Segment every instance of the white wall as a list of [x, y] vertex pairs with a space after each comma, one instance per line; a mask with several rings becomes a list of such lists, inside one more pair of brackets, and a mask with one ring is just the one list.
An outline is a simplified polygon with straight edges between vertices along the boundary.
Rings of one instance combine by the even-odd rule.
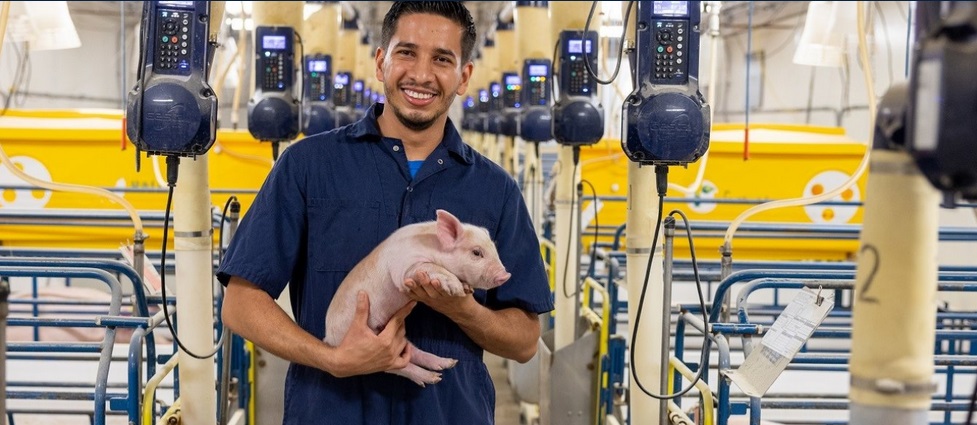
[[[849, 28], [847, 66], [843, 68], [816, 67], [794, 64], [792, 59], [805, 24], [805, 14], [783, 13], [781, 19], [755, 17], [753, 22], [756, 27], [770, 21], [766, 27], [753, 29], [751, 52], [763, 57], [758, 71], [762, 83], [759, 104], [754, 97], [750, 102], [759, 107], [750, 111], [749, 122], [806, 123], [816, 125], [843, 126], [851, 138], [867, 141], [870, 135], [866, 84], [864, 74], [858, 60], [856, 27]], [[867, 28], [872, 71], [876, 96], [881, 97], [892, 83], [905, 80], [908, 2], [867, 2], [871, 8], [872, 22]], [[716, 122], [742, 122], [745, 118], [748, 37], [745, 30], [725, 27], [722, 34], [733, 34], [721, 38], [719, 59], [720, 73], [715, 85], [719, 88], [716, 109]], [[705, 53], [710, 47], [709, 37], [703, 37], [702, 75], [708, 79], [709, 58]], [[747, 8], [738, 8], [735, 23], [746, 23]], [[751, 65], [751, 74], [756, 73], [756, 60]], [[753, 80], [751, 90], [754, 94], [757, 80]], [[785, 110], [801, 110], [796, 113], [781, 113]], [[714, 82], [704, 81], [706, 87], [712, 87]], [[813, 110], [809, 115], [804, 111], [809, 107]], [[826, 21], [818, 25], [829, 25]]]
[[[27, 92], [29, 96], [16, 96], [10, 104], [10, 108], [122, 108], [123, 92], [129, 89], [123, 89], [121, 76], [123, 53], [120, 29], [122, 22], [118, 13], [91, 14], [72, 11], [72, 15], [82, 46], [76, 49], [28, 52], [29, 63], [25, 68], [25, 83], [17, 88], [16, 92]], [[24, 49], [24, 45], [5, 42], [0, 60], [0, 100], [4, 100], [15, 79]], [[130, 18], [126, 23], [128, 27], [128, 44], [132, 46], [135, 20]], [[129, 85], [133, 81], [134, 68], [130, 65], [127, 69]], [[126, 52], [126, 59], [132, 59], [134, 50], [131, 46]]]

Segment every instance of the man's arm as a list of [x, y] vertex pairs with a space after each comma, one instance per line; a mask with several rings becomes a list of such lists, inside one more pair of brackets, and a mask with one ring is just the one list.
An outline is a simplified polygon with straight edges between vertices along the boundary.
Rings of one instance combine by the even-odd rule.
[[233, 276], [227, 285], [222, 306], [222, 320], [232, 331], [277, 356], [289, 361], [320, 369], [338, 377], [343, 377], [403, 368], [409, 363], [409, 352], [405, 335], [404, 319], [413, 307], [412, 303], [398, 311], [378, 336], [368, 326], [369, 300], [365, 293], [359, 293], [355, 316], [349, 330], [339, 346], [333, 348], [299, 327], [266, 292], [247, 280]]
[[406, 279], [404, 284], [410, 291], [410, 298], [422, 302], [451, 319], [476, 343], [484, 349], [494, 354], [523, 363], [529, 361], [536, 353], [540, 330], [537, 314], [517, 308], [508, 308], [500, 310], [493, 310], [479, 304], [470, 293], [462, 297], [451, 295], [444, 291], [437, 280], [431, 280], [426, 272], [420, 272], [412, 279]]

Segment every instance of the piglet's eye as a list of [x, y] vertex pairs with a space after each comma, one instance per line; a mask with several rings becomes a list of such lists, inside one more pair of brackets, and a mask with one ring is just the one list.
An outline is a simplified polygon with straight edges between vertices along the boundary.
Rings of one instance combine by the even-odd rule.
[[472, 252], [473, 255], [480, 258], [482, 257], [482, 251], [479, 249], [474, 249]]

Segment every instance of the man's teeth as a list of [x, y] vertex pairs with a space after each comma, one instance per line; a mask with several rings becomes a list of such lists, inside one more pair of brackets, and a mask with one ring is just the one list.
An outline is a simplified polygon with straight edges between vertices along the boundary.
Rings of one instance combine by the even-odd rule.
[[433, 95], [431, 94], [427, 94], [414, 91], [410, 90], [404, 90], [407, 95], [414, 98], [421, 99], [428, 99], [433, 97]]

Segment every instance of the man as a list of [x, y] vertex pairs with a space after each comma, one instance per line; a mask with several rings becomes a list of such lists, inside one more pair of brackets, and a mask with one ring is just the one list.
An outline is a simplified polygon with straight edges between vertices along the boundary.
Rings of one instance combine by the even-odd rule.
[[[494, 424], [494, 387], [482, 360], [483, 350], [525, 363], [534, 355], [540, 331], [537, 315], [553, 308], [531, 221], [516, 183], [500, 168], [463, 143], [446, 113], [455, 96], [465, 92], [473, 67], [470, 61], [476, 36], [470, 13], [459, 2], [395, 2], [386, 16], [376, 57], [376, 76], [385, 86], [386, 104], [375, 104], [360, 122], [299, 141], [283, 153], [243, 220], [217, 275], [226, 286], [222, 319], [232, 330], [291, 363], [285, 386], [285, 424], [400, 425]], [[401, 226], [434, 219], [436, 209], [445, 209], [462, 220], [488, 229], [512, 278], [499, 288], [461, 297], [450, 297], [435, 284], [419, 276], [405, 281], [415, 302], [399, 311], [377, 336], [365, 325], [370, 302], [361, 294], [353, 326], [339, 346], [331, 347], [322, 342], [326, 309], [345, 275], [383, 239]], [[402, 377], [380, 372], [405, 366], [409, 358], [405, 335], [421, 350], [460, 360], [457, 366], [444, 372], [442, 382], [423, 388]], [[273, 301], [289, 283], [295, 322]]]

